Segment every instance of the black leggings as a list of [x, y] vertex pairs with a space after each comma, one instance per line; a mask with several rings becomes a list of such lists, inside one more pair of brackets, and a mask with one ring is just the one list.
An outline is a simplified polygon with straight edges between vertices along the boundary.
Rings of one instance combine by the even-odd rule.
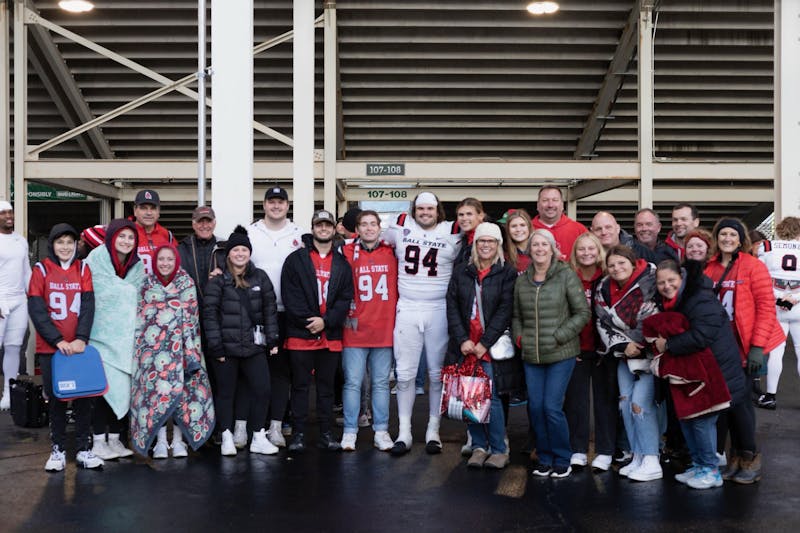
[[595, 429], [595, 450], [597, 454], [613, 455], [615, 445], [619, 407], [618, 409], [617, 359], [610, 357], [602, 357], [598, 359], [598, 355], [590, 352], [582, 352], [580, 361], [576, 362], [565, 396], [564, 409], [568, 421], [572, 451], [578, 453], [587, 453], [589, 448], [590, 432], [590, 392], [593, 397]]
[[212, 365], [216, 379], [215, 403], [217, 422], [217, 426], [220, 432], [233, 429], [234, 411], [234, 399], [237, 394], [237, 380], [241, 376], [246, 383], [249, 394], [249, 399], [243, 399], [249, 406], [247, 421], [248, 431], [256, 432], [265, 427], [270, 394], [270, 378], [266, 355], [259, 355], [244, 358], [234, 357], [226, 357], [223, 363], [216, 359], [211, 360]]
[[92, 417], [92, 423], [93, 433], [97, 435], [108, 433], [115, 434], [122, 434], [126, 432], [128, 417], [127, 413], [122, 419], [118, 419], [111, 407], [103, 397], [96, 399]]
[[[717, 448], [720, 453], [725, 452], [725, 442], [730, 429], [731, 450], [739, 452], [746, 451], [757, 453], [755, 438], [755, 409], [747, 394], [743, 398], [740, 402], [733, 405], [725, 412], [719, 416], [717, 424]], [[752, 389], [752, 378], [747, 375], [748, 391]]]

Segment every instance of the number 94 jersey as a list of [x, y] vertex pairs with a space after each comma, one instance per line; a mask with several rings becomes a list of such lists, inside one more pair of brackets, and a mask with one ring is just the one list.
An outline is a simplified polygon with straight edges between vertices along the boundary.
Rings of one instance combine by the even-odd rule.
[[372, 250], [364, 249], [358, 239], [342, 247], [342, 253], [350, 265], [353, 275], [354, 295], [343, 332], [343, 347], [378, 348], [391, 347], [393, 343], [393, 334], [398, 296], [397, 283], [397, 275], [398, 267], [393, 248], [382, 241]]
[[38, 306], [29, 305], [32, 319], [37, 328], [36, 343], [36, 352], [46, 354], [55, 352], [55, 347], [48, 344], [38, 331], [44, 322], [45, 328], [54, 326], [65, 341], [71, 342], [77, 338], [82, 300], [82, 294], [93, 292], [91, 272], [87, 264], [79, 260], [74, 260], [67, 269], [47, 258], [35, 265], [33, 269], [28, 292], [29, 299], [41, 299], [43, 304], [38, 307], [48, 315], [34, 316], [33, 310]]
[[409, 215], [401, 214], [395, 223], [389, 226], [384, 235], [386, 241], [394, 245], [398, 263], [398, 283], [400, 300], [437, 302], [444, 306], [448, 285], [452, 274], [454, 262], [460, 249], [463, 235], [459, 233], [458, 223], [443, 221], [430, 230], [423, 229]]
[[800, 296], [800, 241], [794, 240], [790, 241], [782, 240], [767, 240], [762, 242], [758, 249], [758, 257], [767, 267], [773, 282], [773, 291], [776, 298], [781, 298], [787, 295]]

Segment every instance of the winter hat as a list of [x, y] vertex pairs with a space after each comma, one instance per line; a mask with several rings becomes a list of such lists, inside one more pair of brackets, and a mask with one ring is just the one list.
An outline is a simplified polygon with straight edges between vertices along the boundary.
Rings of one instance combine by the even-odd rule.
[[356, 230], [356, 225], [357, 218], [359, 214], [362, 210], [357, 207], [351, 209], [346, 212], [342, 219], [342, 224], [346, 230], [354, 234]]
[[95, 225], [95, 226], [87, 228], [81, 232], [80, 237], [89, 247], [91, 250], [104, 243], [106, 235], [106, 227], [103, 225]]
[[699, 228], [692, 231], [687, 234], [684, 240], [685, 243], [688, 243], [691, 238], [696, 238], [702, 241], [706, 244], [709, 249], [711, 249], [713, 245], [713, 237], [705, 230]]
[[496, 224], [488, 222], [482, 222], [476, 228], [474, 234], [473, 243], [484, 237], [488, 237], [497, 240], [498, 244], [502, 245], [503, 241], [502, 233], [500, 229]]
[[252, 245], [248, 237], [247, 230], [242, 226], [238, 224], [230, 235], [226, 243], [225, 250], [225, 256], [227, 257], [232, 249], [237, 246], [246, 246], [252, 253]]
[[0, 201], [0, 212], [5, 211], [9, 211], [13, 210], [13, 207], [10, 202], [6, 201]]
[[738, 234], [740, 243], [744, 243], [746, 239], [746, 232], [742, 224], [738, 220], [731, 218], [725, 218], [720, 220], [717, 224], [715, 228], [715, 233], [714, 237], [717, 239], [721, 230], [725, 228], [731, 228], [735, 230]]

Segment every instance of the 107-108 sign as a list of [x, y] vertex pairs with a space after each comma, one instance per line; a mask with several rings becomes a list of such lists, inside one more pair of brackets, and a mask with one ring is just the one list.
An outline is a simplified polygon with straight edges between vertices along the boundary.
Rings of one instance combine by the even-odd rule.
[[371, 199], [396, 200], [404, 200], [409, 198], [409, 191], [401, 189], [373, 189], [367, 191], [367, 197]]
[[367, 163], [366, 168], [366, 176], [405, 176], [405, 163]]

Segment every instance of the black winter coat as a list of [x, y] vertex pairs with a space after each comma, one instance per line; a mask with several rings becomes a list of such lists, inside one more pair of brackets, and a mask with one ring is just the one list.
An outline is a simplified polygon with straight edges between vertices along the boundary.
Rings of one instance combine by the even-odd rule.
[[[250, 262], [245, 269], [245, 281], [251, 286], [246, 289], [237, 289], [234, 284], [232, 274], [227, 271], [209, 280], [203, 305], [203, 327], [207, 342], [208, 355], [213, 358], [228, 357], [248, 357], [260, 354], [264, 354], [278, 343], [278, 324], [276, 298], [273, 286], [265, 272], [257, 268]], [[263, 325], [267, 346], [255, 345], [253, 331], [256, 324]], [[249, 308], [244, 305], [249, 300]]]
[[[199, 302], [202, 306], [206, 286], [209, 280], [209, 273], [217, 263], [213, 258], [217, 241], [216, 237], [206, 240], [197, 239], [196, 235], [192, 234], [181, 241], [177, 248], [181, 259], [181, 266], [190, 276], [194, 281], [197, 288]], [[221, 264], [225, 264], [223, 259]]]
[[[683, 275], [684, 281], [674, 310], [684, 314], [690, 323], [690, 329], [684, 333], [667, 338], [667, 349], [674, 355], [690, 354], [708, 347], [715, 357], [727, 384], [734, 405], [749, 401], [749, 395], [746, 376], [742, 368], [738, 345], [735, 339], [727, 313], [712, 291], [712, 281], [702, 273], [701, 267], [694, 265], [695, 261], [686, 261], [688, 273]], [[661, 298], [658, 294], [655, 299], [660, 308], [664, 308]]]
[[297, 249], [289, 255], [284, 263], [281, 275], [281, 288], [286, 317], [286, 337], [312, 340], [317, 337], [306, 329], [307, 319], [321, 315], [325, 324], [325, 335], [328, 340], [341, 340], [343, 335], [343, 326], [348, 315], [354, 291], [351, 268], [342, 254], [332, 250], [331, 274], [326, 297], [326, 311], [323, 317], [320, 310], [317, 278], [309, 252], [313, 247], [310, 234], [305, 234], [302, 239], [306, 247]]
[[[517, 278], [517, 271], [512, 266], [495, 264], [481, 283], [481, 303], [483, 307], [485, 326], [480, 342], [488, 349], [496, 342], [506, 329], [510, 328], [513, 308], [514, 285]], [[461, 344], [469, 339], [470, 323], [476, 294], [475, 285], [478, 275], [476, 267], [470, 263], [464, 263], [455, 268], [449, 284], [446, 298], [449, 337], [447, 363], [451, 364], [462, 360], [463, 356], [460, 349]], [[520, 356], [518, 352], [512, 359], [501, 361], [492, 361], [494, 387], [500, 394], [515, 393], [525, 389], [524, 374]]]

